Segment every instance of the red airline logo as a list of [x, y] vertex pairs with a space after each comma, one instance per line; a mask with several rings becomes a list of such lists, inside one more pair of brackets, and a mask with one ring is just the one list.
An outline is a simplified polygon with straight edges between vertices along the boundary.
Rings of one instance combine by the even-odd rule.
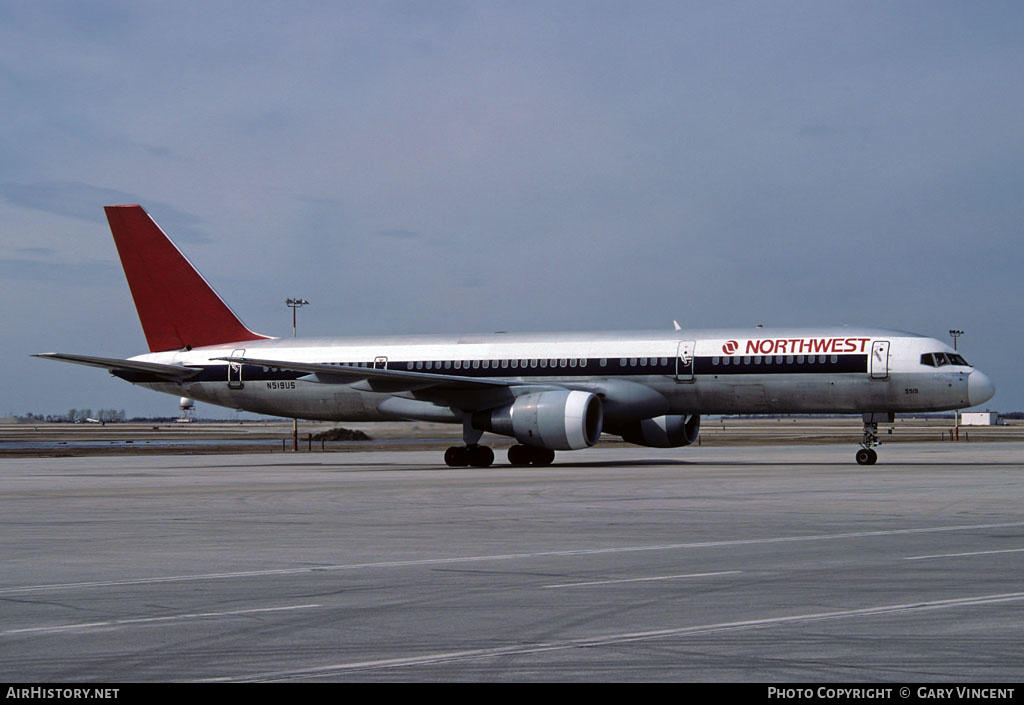
[[[744, 355], [811, 354], [865, 353], [871, 338], [847, 338], [831, 337], [829, 338], [807, 338], [747, 340]], [[731, 340], [722, 345], [722, 351], [727, 355], [736, 354], [739, 350], [739, 342]]]

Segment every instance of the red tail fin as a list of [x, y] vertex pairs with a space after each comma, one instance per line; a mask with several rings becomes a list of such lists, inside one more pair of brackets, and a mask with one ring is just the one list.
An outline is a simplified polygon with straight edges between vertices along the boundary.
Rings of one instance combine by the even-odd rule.
[[135, 303], [150, 351], [155, 352], [267, 338], [250, 330], [241, 322], [202, 276], [139, 205], [105, 206], [106, 214]]

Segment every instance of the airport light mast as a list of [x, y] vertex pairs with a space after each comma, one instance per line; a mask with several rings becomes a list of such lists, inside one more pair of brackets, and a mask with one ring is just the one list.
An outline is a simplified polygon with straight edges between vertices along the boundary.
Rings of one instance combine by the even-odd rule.
[[286, 301], [286, 305], [292, 309], [293, 327], [293, 338], [296, 338], [296, 309], [301, 307], [310, 303], [308, 300], [295, 298], [288, 298]]
[[[296, 314], [297, 309], [301, 307], [310, 304], [308, 300], [297, 298], [286, 298], [286, 305], [292, 309], [293, 327], [293, 339], [297, 337]], [[297, 418], [293, 418], [293, 452], [298, 452], [298, 447]]]
[[950, 336], [953, 338], [954, 346], [954, 350], [957, 351], [957, 339], [964, 334], [963, 330], [954, 329], [950, 329], [949, 332]]

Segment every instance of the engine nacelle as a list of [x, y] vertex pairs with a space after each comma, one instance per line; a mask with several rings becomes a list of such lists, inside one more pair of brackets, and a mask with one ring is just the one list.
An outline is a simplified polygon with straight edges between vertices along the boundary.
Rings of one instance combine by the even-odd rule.
[[696, 442], [699, 433], [700, 419], [699, 415], [694, 414], [689, 416], [679, 415], [666, 415], [627, 423], [615, 430], [627, 442], [643, 446], [661, 448], [672, 448], [685, 446]]
[[529, 393], [519, 397], [510, 405], [496, 409], [475, 413], [472, 418], [472, 425], [478, 429], [514, 437], [522, 444], [554, 450], [576, 450], [594, 445], [599, 439], [603, 423], [603, 413], [600, 398], [588, 392], [567, 390]]

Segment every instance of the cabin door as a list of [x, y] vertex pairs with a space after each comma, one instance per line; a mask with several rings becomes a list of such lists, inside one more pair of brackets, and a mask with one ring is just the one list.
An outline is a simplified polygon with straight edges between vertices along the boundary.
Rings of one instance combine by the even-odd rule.
[[871, 354], [869, 362], [870, 375], [872, 379], [887, 379], [889, 372], [889, 349], [890, 345], [889, 341], [873, 341]]
[[676, 374], [675, 381], [681, 383], [694, 381], [694, 359], [695, 341], [681, 341], [678, 346], [676, 361]]
[[[227, 383], [229, 389], [242, 389], [244, 386], [242, 379], [243, 364], [235, 362], [229, 362], [227, 373], [228, 376]], [[231, 357], [244, 357], [245, 349], [237, 349], [232, 352]]]

